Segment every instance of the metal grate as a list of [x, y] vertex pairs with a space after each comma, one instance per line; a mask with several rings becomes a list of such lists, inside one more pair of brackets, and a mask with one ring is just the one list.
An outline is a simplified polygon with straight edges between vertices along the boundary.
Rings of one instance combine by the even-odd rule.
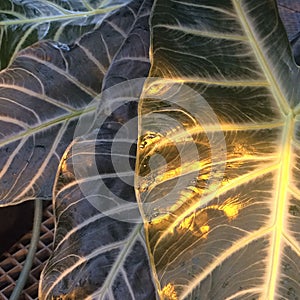
[[[34, 300], [38, 299], [38, 285], [41, 272], [52, 251], [54, 232], [54, 219], [51, 205], [44, 210], [40, 236], [40, 240], [38, 244], [37, 250], [30, 274], [20, 300]], [[28, 251], [31, 239], [31, 232], [23, 236], [18, 243], [11, 247], [9, 251], [4, 253], [0, 258], [0, 300], [8, 300], [15, 286], [16, 281], [18, 278], [24, 264]]]

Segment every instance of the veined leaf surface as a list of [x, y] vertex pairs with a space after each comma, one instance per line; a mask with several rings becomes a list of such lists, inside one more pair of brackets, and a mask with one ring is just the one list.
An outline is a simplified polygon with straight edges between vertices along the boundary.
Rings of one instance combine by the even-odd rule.
[[[54, 179], [60, 159], [66, 148], [72, 140], [77, 121], [80, 115], [88, 112], [85, 108], [101, 91], [103, 78], [123, 43], [127, 38], [137, 17], [132, 14], [130, 5], [122, 8], [104, 20], [99, 28], [83, 37], [74, 44], [69, 46], [55, 42], [50, 41], [38, 43], [20, 52], [12, 65], [0, 73], [0, 205], [13, 204], [37, 197], [51, 199]], [[119, 57], [116, 61], [120, 64], [126, 59]]]
[[12, 62], [20, 50], [38, 41], [48, 39], [67, 44], [71, 44], [84, 33], [91, 31], [99, 27], [103, 19], [110, 13], [129, 2], [125, 0], [111, 0], [107, 1], [99, 0], [37, 0], [4, 0], [0, 2], [0, 50], [1, 54], [0, 61], [0, 69], [2, 69]]
[[282, 21], [285, 26], [287, 33], [289, 39], [292, 40], [298, 33], [299, 35], [300, 25], [300, 2], [298, 1], [286, 0], [278, 0], [277, 3], [280, 15]]
[[[137, 130], [137, 102], [129, 99], [139, 99], [144, 80], [137, 79], [140, 83], [135, 90], [128, 80], [134, 78], [145, 78], [148, 74], [150, 67], [148, 55], [150, 39], [149, 26], [149, 17], [152, 5], [152, 0], [139, 0], [131, 3], [129, 16], [135, 19], [127, 38], [113, 60], [103, 82], [105, 101], [100, 102], [98, 113], [103, 120], [100, 125], [98, 119], [91, 132], [74, 141], [64, 155], [56, 179], [54, 205], [56, 218], [56, 227], [54, 251], [41, 277], [39, 299], [108, 299], [126, 299], [152, 300], [156, 297], [148, 260], [147, 249], [145, 243], [143, 226], [136, 200], [133, 185]], [[121, 166], [122, 170], [116, 170], [114, 162]], [[108, 116], [103, 106], [110, 106]], [[116, 108], [109, 103], [119, 102]], [[128, 97], [128, 101], [121, 100]], [[127, 168], [129, 162], [131, 167]]]
[[296, 63], [300, 66], [300, 9], [300, 3], [299, 1], [287, 0], [278, 0], [277, 3], [281, 19], [282, 19], [284, 25], [287, 32], [288, 38], [291, 44]]
[[300, 294], [300, 206], [299, 161], [300, 153], [299, 126], [300, 117], [299, 70], [292, 57], [286, 34], [279, 18], [275, 1], [266, 0], [184, 1], [171, 0], [167, 1], [158, 0], [154, 7], [151, 24], [152, 34], [152, 68], [149, 76], [163, 78], [155, 82], [150, 82], [144, 89], [144, 97], [140, 104], [140, 122], [136, 189], [144, 218], [149, 251], [154, 268], [154, 274], [161, 299], [243, 299], [297, 299]]

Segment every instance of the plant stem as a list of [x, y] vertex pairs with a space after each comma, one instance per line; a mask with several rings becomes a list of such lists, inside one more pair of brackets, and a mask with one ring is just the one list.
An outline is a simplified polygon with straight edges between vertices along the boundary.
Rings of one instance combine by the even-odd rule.
[[37, 246], [40, 236], [40, 229], [42, 218], [42, 210], [43, 206], [42, 204], [42, 200], [36, 198], [35, 202], [34, 221], [31, 241], [29, 249], [24, 266], [21, 272], [15, 287], [11, 296], [8, 300], [18, 300], [25, 285], [28, 278], [29, 273], [31, 269], [34, 257], [36, 252]]

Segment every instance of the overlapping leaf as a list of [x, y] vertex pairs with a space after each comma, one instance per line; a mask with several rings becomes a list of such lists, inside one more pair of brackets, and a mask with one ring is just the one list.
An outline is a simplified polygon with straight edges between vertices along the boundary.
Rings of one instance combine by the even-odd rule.
[[53, 42], [41, 42], [20, 52], [12, 65], [0, 73], [0, 205], [13, 204], [37, 197], [44, 198], [51, 198], [54, 179], [61, 156], [72, 140], [77, 120], [87, 106], [101, 90], [103, 78], [109, 68], [114, 56], [118, 53], [120, 47], [127, 38], [132, 26], [137, 19], [131, 12], [131, 6], [121, 8], [121, 9], [104, 20], [99, 28], [93, 32], [84, 36], [73, 45], [68, 46]]
[[296, 299], [300, 294], [300, 279], [299, 275], [300, 255], [299, 127], [300, 111], [299, 70], [293, 60], [287, 38], [278, 15], [275, 1], [264, 0], [188, 1], [158, 1], [153, 9], [152, 24], [152, 46], [153, 58], [150, 76], [164, 78], [145, 87], [140, 109], [141, 121], [138, 157], [139, 175], [136, 187], [140, 203], [144, 213], [146, 233], [149, 243], [150, 260], [154, 262], [156, 284], [162, 299]]
[[277, 2], [279, 10], [280, 16], [286, 29], [288, 36], [290, 42], [293, 49], [294, 57], [295, 55], [295, 60], [298, 65], [300, 64], [300, 3], [299, 1], [287, 0], [278, 0]]
[[18, 51], [40, 40], [50, 39], [59, 42], [68, 44], [72, 43], [84, 33], [91, 31], [98, 27], [104, 17], [121, 6], [129, 2], [125, 0], [111, 0], [107, 1], [99, 0], [95, 1], [91, 0], [69, 0], [65, 1], [59, 0], [4, 0], [0, 2], [0, 50], [1, 54], [0, 61], [0, 69], [2, 69], [14, 59]]
[[[90, 133], [75, 140], [65, 154], [60, 166], [60, 171], [57, 176], [54, 204], [57, 223], [54, 252], [42, 275], [39, 295], [40, 299], [114, 299], [155, 299], [155, 295], [144, 238], [144, 234], [133, 186], [136, 141], [137, 133], [137, 126], [135, 118], [137, 114], [137, 103], [144, 80], [137, 80], [130, 83], [129, 79], [147, 77], [150, 66], [148, 57], [149, 49], [149, 29], [148, 20], [153, 1], [145, 0], [132, 2], [129, 14], [135, 21], [125, 41], [114, 59], [104, 80], [104, 94], [105, 102], [100, 102], [98, 110], [98, 118]], [[107, 113], [103, 103], [109, 106], [113, 114]], [[122, 168], [116, 170], [116, 163]], [[94, 119], [93, 115], [89, 118]]]

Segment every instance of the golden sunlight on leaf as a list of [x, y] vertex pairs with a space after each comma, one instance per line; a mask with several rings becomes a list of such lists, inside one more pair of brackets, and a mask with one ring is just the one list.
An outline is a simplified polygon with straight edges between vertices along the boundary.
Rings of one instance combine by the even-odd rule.
[[209, 232], [210, 228], [210, 226], [206, 225], [200, 227], [201, 233], [204, 235], [201, 237], [206, 238], [207, 238], [207, 233]]
[[190, 216], [185, 218], [180, 224], [178, 228], [178, 232], [182, 234], [187, 230], [191, 232], [194, 235], [201, 238], [202, 237], [206, 238], [208, 232], [210, 228], [208, 224], [207, 225], [208, 220], [208, 216], [205, 210], [203, 210], [197, 213], [194, 213]]
[[173, 284], [169, 283], [161, 290], [160, 294], [160, 298], [163, 300], [178, 300], [178, 298]]
[[162, 137], [163, 136], [155, 132], [147, 132], [142, 139], [139, 146], [140, 149], [144, 149], [147, 146], [149, 146], [153, 144], [158, 142]]
[[[300, 199], [300, 129], [300, 70], [293, 60], [286, 35], [279, 18], [275, 0], [243, 0], [205, 1], [201, 4], [196, 1], [176, 1], [177, 9], [170, 12], [169, 8], [175, 1], [164, 0], [156, 2], [152, 16], [152, 66], [150, 74], [152, 78], [161, 77], [155, 82], [147, 82], [139, 107], [140, 116], [139, 133], [142, 138], [147, 132], [154, 132], [162, 138], [142, 149], [138, 149], [136, 192], [144, 218], [148, 247], [158, 288], [170, 292], [169, 282], [179, 299], [291, 299], [292, 295], [300, 295], [299, 267], [300, 261], [300, 249], [299, 220], [296, 208]], [[162, 155], [161, 164], [151, 164], [156, 154]], [[192, 14], [202, 16], [198, 23], [188, 16]], [[156, 221], [148, 226], [150, 220]]]
[[239, 212], [245, 205], [245, 203], [242, 203], [238, 201], [238, 197], [233, 197], [235, 198], [230, 198], [225, 201], [224, 202], [223, 204], [218, 207], [218, 209], [223, 211], [226, 216], [231, 220], [237, 217], [237, 216]]
[[159, 82], [159, 79], [158, 82], [150, 86], [145, 92], [148, 96], [158, 97], [165, 94], [172, 86], [172, 82], [170, 86], [166, 84], [166, 82], [165, 81]]
[[67, 162], [68, 152], [66, 152], [62, 155], [64, 156], [61, 158], [61, 173], [66, 173], [68, 171], [68, 167]]

